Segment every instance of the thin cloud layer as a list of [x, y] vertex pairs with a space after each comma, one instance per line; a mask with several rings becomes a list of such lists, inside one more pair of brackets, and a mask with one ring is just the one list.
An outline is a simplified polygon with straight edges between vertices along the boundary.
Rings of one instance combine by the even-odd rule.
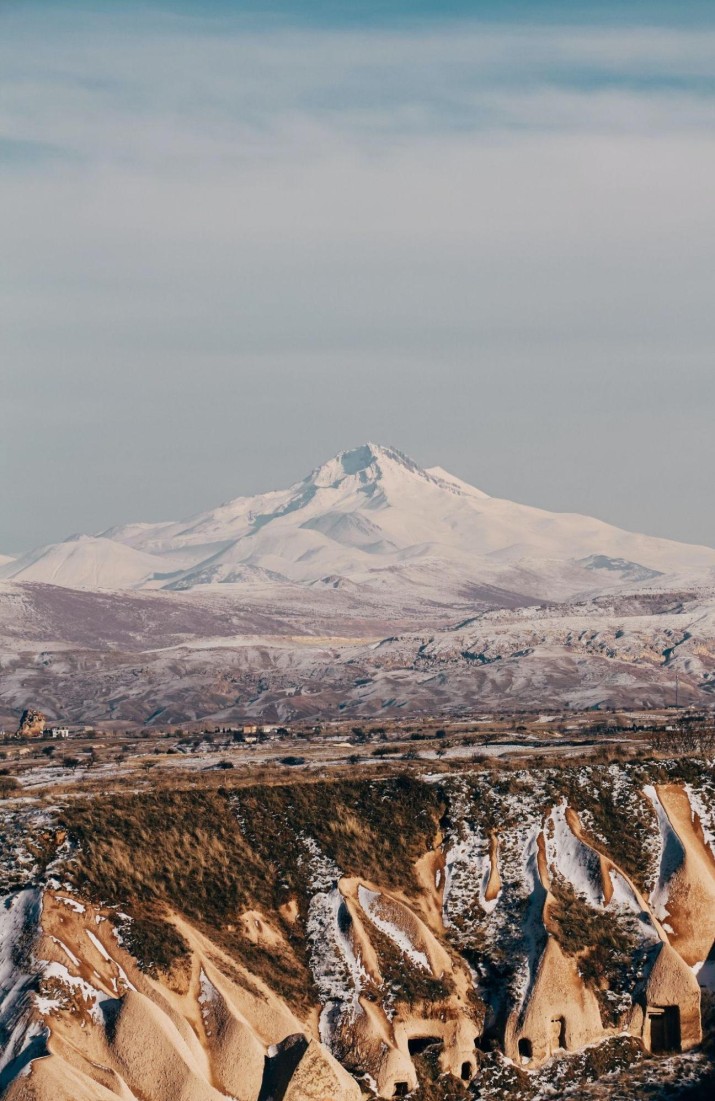
[[[218, 499], [287, 482], [339, 447], [370, 437], [391, 440], [426, 462], [439, 462], [491, 491], [553, 507], [576, 508], [655, 533], [715, 543], [713, 521], [699, 509], [714, 455], [705, 423], [713, 415], [711, 273], [714, 240], [711, 189], [715, 160], [715, 32], [707, 28], [530, 26], [434, 21], [415, 26], [303, 27], [115, 6], [111, 13], [20, 7], [0, 15], [0, 306], [4, 319], [0, 368], [7, 421], [0, 549], [8, 550], [127, 517], [182, 514]], [[54, 438], [51, 474], [45, 452], [23, 447], [23, 425], [30, 419]], [[688, 488], [673, 471], [671, 453], [688, 454]]]

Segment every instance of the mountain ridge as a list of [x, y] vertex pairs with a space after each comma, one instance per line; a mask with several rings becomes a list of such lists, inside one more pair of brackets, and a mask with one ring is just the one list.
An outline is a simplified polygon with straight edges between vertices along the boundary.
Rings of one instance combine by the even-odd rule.
[[659, 706], [673, 701], [677, 682], [680, 700], [709, 707], [715, 697], [715, 550], [630, 533], [579, 514], [558, 514], [494, 498], [438, 469], [425, 470], [393, 448], [363, 445], [334, 457], [288, 488], [233, 500], [182, 521], [124, 525], [41, 548], [0, 568], [0, 635], [4, 652], [0, 706], [9, 721], [35, 700], [46, 713], [82, 721], [176, 721], [210, 715], [217, 721], [248, 716], [284, 721], [297, 717], [376, 716], [481, 708]]
[[409, 564], [434, 560], [434, 588], [441, 588], [450, 574], [472, 584], [478, 582], [521, 592], [524, 575], [541, 575], [534, 597], [560, 597], [563, 587], [548, 588], [554, 563], [562, 563], [565, 589], [571, 596], [679, 572], [715, 568], [715, 549], [629, 532], [579, 513], [557, 513], [492, 497], [438, 467], [425, 469], [398, 449], [370, 442], [339, 453], [287, 488], [230, 500], [185, 520], [117, 525], [94, 535], [79, 535], [34, 550], [0, 565], [0, 579], [57, 584], [79, 589], [190, 588], [199, 585], [246, 584], [254, 573], [311, 585], [330, 575], [370, 588], [391, 571], [396, 587], [404, 586]]

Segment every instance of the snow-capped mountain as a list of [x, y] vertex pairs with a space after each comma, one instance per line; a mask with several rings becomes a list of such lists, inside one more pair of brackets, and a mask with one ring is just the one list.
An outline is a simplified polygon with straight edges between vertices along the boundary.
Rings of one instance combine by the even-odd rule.
[[2, 576], [28, 582], [38, 582], [82, 590], [121, 589], [140, 587], [145, 580], [167, 570], [166, 560], [100, 536], [75, 535], [60, 543], [41, 547], [8, 564], [2, 572]]
[[340, 453], [286, 490], [239, 498], [181, 522], [130, 524], [40, 548], [0, 567], [0, 578], [89, 590], [162, 589], [186, 591], [199, 587], [264, 585], [357, 586], [361, 592], [394, 594], [402, 599], [463, 603], [496, 589], [503, 595], [492, 604], [511, 604], [505, 593], [522, 602], [559, 599], [651, 582], [660, 575], [706, 576], [715, 570], [715, 550], [631, 533], [582, 515], [554, 513], [492, 497], [438, 468], [424, 469], [394, 448], [368, 444]]
[[0, 639], [3, 649], [0, 715], [15, 718], [29, 702], [78, 721], [178, 722], [208, 715], [218, 721], [249, 715], [275, 718], [392, 714], [481, 707], [660, 706], [673, 699], [677, 673], [681, 700], [707, 705], [715, 696], [715, 550], [630, 533], [586, 516], [553, 513], [491, 497], [438, 468], [425, 470], [393, 448], [369, 444], [341, 453], [286, 490], [239, 498], [184, 521], [124, 525], [41, 548], [0, 566]]

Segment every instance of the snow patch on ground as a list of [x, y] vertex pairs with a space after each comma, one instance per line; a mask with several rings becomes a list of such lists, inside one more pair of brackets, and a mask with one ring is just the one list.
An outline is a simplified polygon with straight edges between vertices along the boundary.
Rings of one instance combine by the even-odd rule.
[[[65, 1008], [68, 1000], [75, 1002], [79, 999], [92, 1019], [99, 1023], [103, 1022], [101, 1007], [106, 1001], [111, 1001], [112, 997], [80, 976], [71, 973], [67, 966], [57, 961], [38, 961], [41, 992], [35, 996], [34, 1003], [38, 1011], [43, 1015]], [[125, 989], [134, 989], [125, 971], [113, 958], [91, 930], [85, 930], [87, 937], [102, 958], [116, 969], [118, 975], [111, 979], [111, 984], [116, 995], [120, 994], [119, 984], [120, 980]], [[61, 947], [74, 967], [78, 967], [80, 962], [64, 943], [53, 937], [52, 940]]]
[[608, 909], [617, 909], [624, 913], [632, 914], [635, 918], [637, 934], [643, 943], [654, 943], [660, 939], [648, 913], [643, 910], [633, 888], [620, 872], [611, 867], [609, 875], [613, 886], [613, 893]]
[[115, 993], [120, 994], [119, 984], [122, 983], [125, 990], [130, 989], [135, 989], [121, 965], [113, 958], [95, 934], [91, 930], [86, 930], [86, 935], [95, 948], [105, 961], [111, 964], [116, 969], [117, 975], [112, 978], [112, 985]]
[[521, 1009], [525, 1005], [528, 995], [534, 984], [544, 946], [543, 908], [545, 897], [545, 891], [541, 882], [538, 869], [538, 839], [541, 832], [540, 826], [535, 826], [529, 831], [523, 851], [522, 872], [522, 880], [528, 891], [528, 902], [523, 929], [526, 954], [522, 958], [516, 975], [518, 995], [517, 1004]]
[[87, 937], [106, 962], [113, 962], [111, 957], [103, 945], [96, 936], [90, 930], [86, 930]]
[[599, 858], [597, 854], [580, 840], [571, 830], [566, 819], [567, 804], [565, 800], [551, 811], [545, 827], [546, 854], [548, 866], [557, 870], [564, 879], [569, 882], [577, 893], [594, 908], [602, 908], [604, 901]]
[[68, 947], [64, 942], [53, 936], [50, 936], [50, 940], [62, 950], [72, 964], [77, 967], [80, 965], [80, 961]]
[[600, 859], [597, 853], [573, 834], [566, 819], [567, 804], [565, 799], [550, 815], [545, 828], [546, 850], [548, 865], [568, 881], [580, 897], [596, 910], [607, 910], [622, 918], [637, 935], [641, 942], [652, 943], [659, 939], [648, 914], [644, 912], [632, 886], [618, 870], [612, 867], [608, 874], [614, 891], [607, 906], [604, 898]]
[[304, 850], [298, 860], [307, 866], [309, 887], [312, 893], [308, 907], [307, 932], [311, 970], [323, 1007], [320, 1017], [320, 1039], [330, 1048], [341, 1020], [346, 1013], [353, 1019], [360, 1011], [359, 997], [368, 976], [360, 957], [355, 951], [350, 931], [352, 920], [338, 887], [343, 872], [322, 852], [314, 838], [302, 836], [301, 840]]
[[211, 1037], [213, 1033], [215, 1025], [214, 1019], [215, 1013], [215, 1003], [219, 1000], [219, 996], [218, 992], [206, 975], [202, 967], [199, 975], [200, 990], [198, 1001], [200, 1006], [200, 1010], [205, 1032], [207, 1037]]
[[[445, 775], [440, 779], [449, 795], [449, 827], [446, 841], [447, 877], [444, 905], [444, 921], [451, 938], [459, 947], [479, 942], [485, 959], [498, 958], [508, 961], [508, 975], [492, 976], [488, 966], [481, 967], [473, 975], [481, 993], [498, 1015], [508, 1005], [522, 1005], [527, 997], [546, 940], [542, 916], [545, 893], [539, 878], [537, 864], [537, 839], [542, 829], [545, 795], [540, 778], [529, 774], [527, 786], [521, 773], [515, 773], [501, 786], [478, 774], [457, 777]], [[499, 838], [498, 865], [501, 887], [496, 899], [487, 903], [485, 896], [490, 870], [489, 843], [480, 822], [494, 823]]]
[[413, 964], [427, 971], [431, 971], [428, 957], [416, 947], [410, 939], [406, 931], [398, 926], [394, 921], [390, 920], [383, 896], [378, 892], [371, 891], [361, 885], [358, 889], [358, 896], [360, 904], [372, 923], [394, 943]]
[[71, 908], [74, 912], [82, 914], [86, 912], [86, 907], [76, 900], [65, 896], [56, 895], [57, 900]]
[[470, 822], [468, 794], [464, 786], [455, 781], [451, 794], [451, 816], [453, 820], [452, 831], [446, 843], [445, 862], [445, 883], [443, 897], [443, 921], [447, 928], [455, 929], [476, 898], [480, 908], [486, 914], [492, 913], [498, 902], [498, 897], [489, 901], [485, 898], [491, 870], [488, 839]]
[[31, 1063], [32, 1059], [44, 1053], [47, 1032], [41, 1024], [32, 1020], [33, 994], [37, 974], [32, 957], [32, 948], [41, 913], [41, 890], [34, 888], [20, 891], [0, 899], [0, 1089]]
[[682, 863], [685, 855], [683, 847], [672, 826], [658, 796], [654, 786], [649, 784], [643, 788], [644, 793], [654, 807], [661, 836], [661, 845], [658, 878], [649, 898], [656, 917], [662, 922], [670, 916], [667, 906], [670, 880]]
[[73, 999], [79, 997], [90, 1017], [97, 1023], [103, 1024], [103, 1017], [100, 1008], [102, 1004], [112, 1000], [108, 995], [79, 976], [72, 975], [66, 966], [55, 961], [45, 962], [42, 971], [43, 985], [52, 993], [36, 995], [36, 1007], [44, 1015], [65, 1007], [65, 1000], [59, 987], [64, 987]]

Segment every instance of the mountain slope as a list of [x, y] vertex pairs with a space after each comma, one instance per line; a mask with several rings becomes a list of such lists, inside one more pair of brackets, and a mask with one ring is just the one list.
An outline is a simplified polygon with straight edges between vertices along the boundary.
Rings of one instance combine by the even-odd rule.
[[368, 444], [331, 459], [286, 492], [239, 499], [194, 519], [180, 529], [161, 530], [161, 548], [156, 543], [157, 532], [132, 543], [148, 550], [183, 547], [210, 539], [227, 543], [211, 559], [213, 578], [222, 580], [238, 562], [264, 567], [302, 582], [315, 581], [326, 571], [369, 583], [376, 569], [399, 567], [425, 558], [454, 565], [468, 577], [492, 581], [514, 572], [517, 562], [559, 561], [575, 567], [583, 558], [590, 573], [581, 578], [585, 587], [593, 587], [593, 559], [622, 561], [627, 572], [635, 565], [647, 571], [666, 572], [715, 566], [715, 551], [625, 532], [595, 519], [573, 514], [558, 514], [493, 498], [438, 469], [426, 471], [395, 449]]
[[47, 713], [80, 721], [183, 722], [190, 718], [319, 718], [538, 706], [660, 706], [673, 700], [676, 671], [682, 700], [704, 706], [715, 694], [715, 551], [626, 532], [585, 516], [557, 514], [490, 497], [439, 469], [424, 470], [394, 449], [366, 445], [335, 457], [286, 490], [238, 499], [182, 522], [126, 525], [41, 548], [0, 568], [0, 638], [4, 652], [0, 718], [13, 723], [30, 701]]
[[627, 532], [582, 515], [554, 513], [492, 497], [437, 468], [425, 470], [394, 448], [367, 444], [338, 454], [288, 489], [235, 500], [181, 522], [124, 525], [91, 537], [43, 548], [4, 567], [1, 577], [83, 588], [164, 587], [184, 590], [199, 586], [249, 584], [271, 580], [313, 585], [329, 578], [414, 599], [462, 604], [476, 586], [491, 586], [516, 594], [526, 602], [588, 594], [651, 581], [660, 574], [696, 575], [715, 568], [715, 550]]
[[42, 547], [10, 562], [0, 570], [0, 578], [11, 579], [20, 582], [38, 582], [81, 590], [122, 589], [137, 588], [150, 581], [157, 573], [161, 576], [172, 569], [168, 559], [155, 556], [103, 537], [75, 536], [63, 542]]

